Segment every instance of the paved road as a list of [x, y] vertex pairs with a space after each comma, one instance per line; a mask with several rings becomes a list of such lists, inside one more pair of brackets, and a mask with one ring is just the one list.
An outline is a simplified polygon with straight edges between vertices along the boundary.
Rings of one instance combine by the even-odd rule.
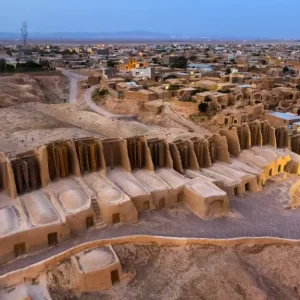
[[79, 244], [94, 240], [116, 237], [134, 235], [154, 235], [174, 237], [201, 238], [218, 238], [216, 239], [243, 237], [260, 237], [267, 236], [294, 239], [300, 239], [300, 210], [286, 210], [282, 207], [287, 203], [289, 197], [288, 192], [293, 183], [299, 178], [290, 178], [287, 182], [268, 183], [266, 187], [262, 193], [249, 193], [242, 197], [232, 199], [232, 212], [230, 216], [212, 220], [203, 220], [197, 217], [182, 205], [157, 211], [154, 210], [140, 214], [140, 220], [138, 224], [130, 225], [113, 225], [106, 228], [97, 230], [93, 229], [83, 234], [42, 252], [21, 258], [0, 267], [0, 275], [17, 269], [22, 268], [45, 259]]

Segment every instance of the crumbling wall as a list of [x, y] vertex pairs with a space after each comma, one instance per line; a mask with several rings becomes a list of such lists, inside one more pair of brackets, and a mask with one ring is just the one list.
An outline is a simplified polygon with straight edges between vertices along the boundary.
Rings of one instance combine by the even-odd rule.
[[261, 126], [260, 122], [257, 120], [249, 124], [249, 127], [251, 135], [251, 146], [262, 146], [262, 142], [263, 142]]
[[20, 156], [15, 159], [11, 161], [12, 168], [17, 191], [18, 194], [22, 194], [34, 190], [38, 190], [41, 186], [40, 174], [40, 170], [38, 160], [35, 154], [27, 154]]
[[11, 163], [7, 158], [4, 153], [0, 153], [0, 164], [2, 180], [2, 189], [3, 189], [7, 192], [11, 199], [12, 197], [13, 199], [17, 197], [17, 191], [16, 187], [15, 180]]
[[101, 169], [101, 167], [103, 168], [101, 156], [102, 156], [100, 143], [98, 139], [91, 138], [89, 139], [83, 139], [75, 140], [74, 142], [78, 161], [80, 169], [80, 173], [82, 174], [86, 172], [95, 172]]
[[68, 148], [66, 144], [66, 142], [58, 142], [56, 143], [52, 143], [47, 146], [48, 162], [48, 167], [50, 179], [53, 180], [57, 178], [61, 178], [68, 177], [70, 173], [69, 164], [68, 152]]
[[169, 148], [173, 162], [173, 166], [174, 170], [181, 174], [185, 173], [184, 172], [184, 170], [182, 164], [181, 156], [179, 151], [176, 145], [172, 143], [169, 143]]
[[296, 136], [292, 136], [291, 139], [291, 150], [296, 153], [300, 155], [300, 135], [294, 135]]
[[226, 137], [228, 145], [228, 150], [231, 156], [232, 155], [238, 157], [241, 151], [238, 134], [237, 133], [237, 128], [235, 127], [230, 128], [232, 129], [224, 129], [219, 131], [218, 134], [219, 134]]
[[251, 133], [248, 124], [245, 123], [240, 126], [233, 126], [236, 127], [238, 137], [240, 146], [240, 149], [243, 150], [249, 149], [251, 145]]
[[192, 138], [191, 140], [193, 144], [193, 147], [195, 155], [197, 159], [198, 164], [200, 168], [207, 168], [211, 167], [211, 160], [209, 148], [209, 143], [207, 139]]
[[218, 134], [214, 134], [208, 138], [209, 144], [209, 148], [210, 152], [211, 160], [212, 163], [218, 161], [226, 163], [228, 163], [230, 158], [230, 155], [228, 151], [228, 143], [226, 137], [222, 136]]
[[277, 148], [289, 148], [290, 144], [290, 140], [288, 132], [288, 129], [285, 127], [280, 127], [282, 128], [277, 128], [275, 129], [276, 143]]
[[105, 160], [106, 168], [109, 169], [113, 169], [119, 167], [123, 168], [124, 169], [129, 172], [131, 171], [130, 163], [127, 150], [127, 141], [120, 138], [109, 138], [107, 139], [102, 140], [103, 150]]
[[261, 127], [262, 141], [262, 145], [270, 145], [274, 147], [276, 147], [276, 143], [275, 128], [271, 127], [270, 123], [267, 121], [263, 121], [265, 122], [261, 122]]
[[127, 141], [127, 147], [129, 159], [131, 167], [131, 170], [144, 168], [146, 165], [146, 154], [145, 143], [142, 137], [136, 137], [132, 138], [128, 138]]
[[153, 139], [149, 139], [148, 142], [148, 146], [150, 150], [153, 165], [155, 169], [160, 168], [169, 167], [173, 167], [173, 163], [169, 152], [169, 146], [166, 142], [166, 141], [162, 139], [155, 138]]

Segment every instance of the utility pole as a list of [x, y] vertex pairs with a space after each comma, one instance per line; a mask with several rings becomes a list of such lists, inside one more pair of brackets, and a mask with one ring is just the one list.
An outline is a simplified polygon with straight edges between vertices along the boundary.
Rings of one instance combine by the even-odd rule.
[[28, 34], [27, 27], [27, 23], [28, 22], [24, 21], [23, 20], [21, 29], [22, 39], [23, 48], [24, 52], [25, 60], [27, 60], [27, 54], [29, 54], [25, 52], [27, 52], [27, 42]]

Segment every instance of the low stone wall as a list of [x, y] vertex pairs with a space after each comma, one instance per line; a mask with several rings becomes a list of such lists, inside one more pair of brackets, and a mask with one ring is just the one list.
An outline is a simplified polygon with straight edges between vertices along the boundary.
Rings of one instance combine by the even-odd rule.
[[268, 237], [247, 238], [249, 237], [230, 239], [213, 239], [181, 238], [177, 238], [154, 236], [127, 236], [129, 237], [124, 237], [101, 240], [94, 241], [82, 244], [61, 253], [57, 255], [22, 269], [8, 273], [4, 275], [0, 276], [0, 288], [6, 288], [14, 286], [35, 278], [42, 273], [50, 270], [61, 264], [61, 263], [72, 255], [85, 250], [109, 244], [118, 245], [128, 243], [134, 243], [135, 245], [152, 244], [165, 247], [173, 247], [193, 245], [211, 245], [223, 247], [234, 247], [240, 245], [251, 247], [255, 245], [287, 244], [294, 246], [300, 246], [300, 241], [296, 240]]

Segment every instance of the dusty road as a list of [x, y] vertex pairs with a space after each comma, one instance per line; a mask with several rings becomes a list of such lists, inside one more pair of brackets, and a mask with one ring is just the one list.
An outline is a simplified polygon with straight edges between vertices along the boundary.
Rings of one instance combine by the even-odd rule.
[[[92, 99], [92, 95], [95, 90], [101, 86], [100, 85], [92, 86], [92, 87], [87, 89], [86, 88], [84, 100], [86, 105], [92, 110], [97, 113], [105, 117], [113, 119], [117, 119], [136, 120], [136, 117], [133, 115], [121, 115], [113, 114], [105, 110], [94, 102]], [[82, 75], [78, 74], [68, 70], [62, 70], [62, 72], [65, 76], [69, 78], [70, 82], [70, 90], [69, 103], [75, 104], [79, 104], [77, 94], [78, 96], [78, 85], [79, 81], [85, 80], [89, 77]]]
[[106, 228], [97, 230], [93, 229], [63, 243], [42, 252], [22, 257], [6, 265], [0, 266], [0, 275], [29, 265], [45, 259], [79, 244], [94, 240], [116, 237], [134, 235], [154, 235], [174, 237], [201, 238], [212, 238], [221, 239], [243, 237], [262, 237], [266, 236], [293, 239], [300, 239], [300, 210], [286, 210], [282, 207], [288, 202], [288, 192], [293, 183], [297, 181], [299, 177], [293, 177], [284, 182], [272, 183], [268, 183], [262, 193], [249, 193], [242, 197], [232, 199], [230, 216], [212, 220], [202, 220], [192, 213], [182, 205], [178, 207], [167, 208], [162, 210], [154, 210], [140, 214], [139, 219], [139, 223], [132, 225], [113, 225]]

